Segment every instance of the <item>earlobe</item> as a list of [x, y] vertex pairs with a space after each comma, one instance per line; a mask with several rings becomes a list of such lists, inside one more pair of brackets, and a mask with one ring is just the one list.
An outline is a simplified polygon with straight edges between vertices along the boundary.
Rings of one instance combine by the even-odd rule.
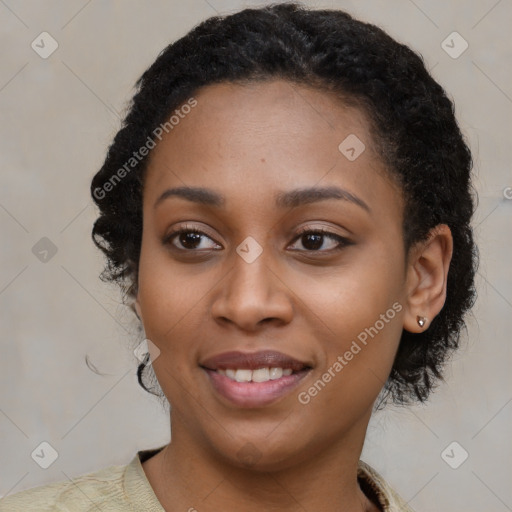
[[411, 249], [407, 273], [407, 295], [405, 302], [404, 329], [410, 332], [417, 333], [425, 331], [444, 305], [446, 299], [447, 281], [448, 272], [453, 250], [453, 241], [450, 229], [447, 225], [441, 224], [432, 229], [426, 241], [420, 243]]

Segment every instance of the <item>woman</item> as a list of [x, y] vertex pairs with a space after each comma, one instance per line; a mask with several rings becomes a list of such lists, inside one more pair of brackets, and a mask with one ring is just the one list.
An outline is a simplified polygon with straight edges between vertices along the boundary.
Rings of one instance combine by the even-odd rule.
[[[171, 443], [139, 452], [127, 466], [113, 466], [75, 479], [24, 491], [0, 501], [0, 510], [205, 511], [231, 510], [408, 511], [408, 504], [360, 457], [371, 412], [391, 400], [400, 405], [427, 400], [450, 353], [457, 348], [464, 315], [474, 300], [475, 250], [470, 223], [474, 208], [471, 192], [471, 155], [457, 125], [452, 103], [426, 70], [420, 57], [375, 27], [336, 10], [308, 10], [296, 4], [281, 4], [208, 19], [162, 52], [140, 80], [129, 112], [90, 188], [100, 213], [92, 231], [95, 242], [108, 258], [104, 276], [120, 284], [143, 327], [149, 351], [138, 371], [140, 385], [170, 402]], [[157, 377], [156, 392], [144, 379]]]

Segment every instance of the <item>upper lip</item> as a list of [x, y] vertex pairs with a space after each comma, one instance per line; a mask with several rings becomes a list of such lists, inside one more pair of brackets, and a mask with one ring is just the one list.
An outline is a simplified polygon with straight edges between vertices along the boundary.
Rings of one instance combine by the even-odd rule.
[[310, 368], [309, 364], [277, 351], [268, 350], [250, 353], [237, 351], [225, 352], [206, 359], [201, 363], [202, 367], [213, 370], [224, 369], [249, 369], [253, 370], [261, 368], [270, 367], [290, 368], [294, 371], [299, 371], [306, 368]]

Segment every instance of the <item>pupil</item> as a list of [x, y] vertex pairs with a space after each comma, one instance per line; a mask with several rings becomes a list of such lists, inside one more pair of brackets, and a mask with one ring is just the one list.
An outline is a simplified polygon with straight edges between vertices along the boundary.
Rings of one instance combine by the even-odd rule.
[[[322, 245], [322, 241], [323, 235], [317, 234], [307, 234], [303, 236], [303, 242], [304, 246], [308, 248], [311, 249], [319, 249]], [[304, 238], [309, 238], [310, 240], [313, 239], [313, 244], [309, 244], [309, 248], [308, 243], [304, 243]], [[313, 247], [310, 246], [313, 245]]]
[[[197, 233], [185, 233], [180, 237], [180, 241], [182, 245], [188, 248], [194, 248], [200, 240], [201, 235]], [[188, 243], [191, 241], [192, 239], [192, 243]]]

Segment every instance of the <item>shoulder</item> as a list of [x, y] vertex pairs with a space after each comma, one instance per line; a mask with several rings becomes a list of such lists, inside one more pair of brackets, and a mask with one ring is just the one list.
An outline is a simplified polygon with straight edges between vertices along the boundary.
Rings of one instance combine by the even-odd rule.
[[376, 503], [378, 503], [384, 512], [414, 512], [407, 503], [385, 480], [375, 469], [368, 464], [360, 460], [358, 470], [358, 479], [363, 491], [368, 496]]
[[104, 512], [110, 512], [128, 510], [123, 488], [123, 476], [127, 466], [112, 466], [79, 476], [67, 481], [62, 481], [36, 487], [7, 496], [0, 500], [0, 512], [29, 512], [33, 511], [42, 512], [96, 512], [100, 509]]

